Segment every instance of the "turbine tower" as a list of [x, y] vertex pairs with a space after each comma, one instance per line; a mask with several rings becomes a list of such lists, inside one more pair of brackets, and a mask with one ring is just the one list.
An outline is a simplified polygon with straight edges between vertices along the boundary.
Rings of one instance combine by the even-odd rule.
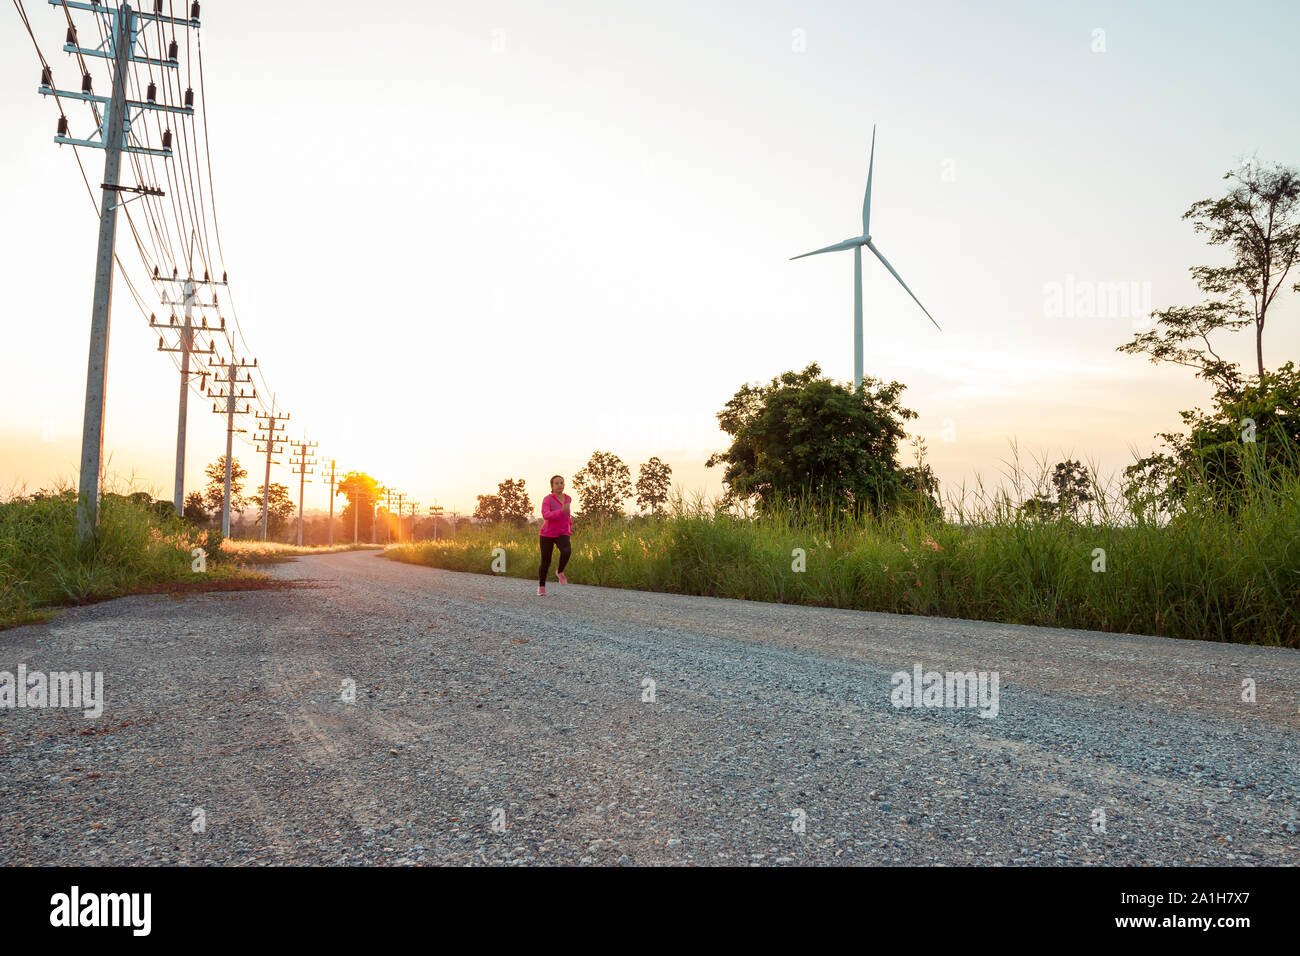
[[825, 253], [852, 249], [854, 253], [854, 340], [855, 358], [854, 365], [855, 389], [861, 390], [863, 380], [863, 320], [862, 297], [862, 246], [867, 247], [880, 261], [939, 330], [938, 324], [874, 244], [870, 232], [870, 212], [872, 179], [874, 160], [875, 126], [873, 132], [868, 177], [862, 215], [862, 235], [812, 252], [796, 256], [792, 260]]

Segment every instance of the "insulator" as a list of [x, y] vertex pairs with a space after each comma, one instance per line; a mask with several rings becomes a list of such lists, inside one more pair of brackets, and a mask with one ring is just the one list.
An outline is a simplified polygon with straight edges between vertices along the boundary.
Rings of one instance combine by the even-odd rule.
[[160, 336], [159, 340], [158, 349], [161, 351], [164, 347], [164, 339]]
[[155, 0], [155, 13], [162, 14], [164, 5], [163, 0]]
[[82, 91], [85, 94], [90, 94], [92, 91], [92, 76], [87, 72], [83, 74]]
[[175, 326], [178, 324], [178, 320], [175, 314], [172, 314], [170, 318], [171, 325]]
[[154, 278], [160, 278], [158, 266], [155, 266], [153, 272]]
[[177, 41], [173, 40], [169, 43], [168, 54], [168, 60], [172, 62], [177, 62], [179, 50]]
[[205, 282], [209, 281], [209, 274], [205, 269], [203, 280]]
[[193, 2], [191, 6], [191, 12], [190, 17], [192, 21], [197, 21], [200, 17], [200, 6], [199, 2]]
[[178, 271], [176, 267], [174, 267], [173, 270], [173, 279], [175, 279], [178, 275]]
[[222, 282], [224, 283], [228, 282], [228, 273], [224, 272], [223, 273], [223, 277]]
[[192, 108], [194, 104], [194, 94], [192, 88], [187, 88], [184, 99], [185, 107], [188, 108]]
[[148, 103], [152, 104], [156, 103], [157, 88], [155, 83], [151, 81], [147, 88], [147, 99]]
[[168, 150], [171, 148], [172, 140], [172, 133], [170, 129], [166, 129], [163, 135], [162, 146], [164, 150]]
[[69, 132], [68, 120], [65, 116], [61, 116], [58, 121], [57, 128], [57, 136], [68, 138]]
[[75, 46], [77, 42], [76, 32], [74, 27], [69, 26], [66, 36], [66, 43]]
[[47, 89], [53, 87], [52, 73], [49, 67], [43, 67], [41, 77], [41, 87]]
[[223, 332], [226, 327], [224, 316], [220, 320], [220, 328]]

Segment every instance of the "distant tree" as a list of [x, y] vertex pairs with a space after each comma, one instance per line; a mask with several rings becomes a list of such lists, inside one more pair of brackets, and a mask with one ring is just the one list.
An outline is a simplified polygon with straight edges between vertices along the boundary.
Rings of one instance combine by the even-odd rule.
[[706, 466], [725, 465], [724, 483], [731, 498], [755, 501], [764, 510], [780, 499], [796, 501], [807, 494], [819, 508], [850, 511], [879, 511], [907, 499], [907, 479], [897, 460], [899, 441], [905, 437], [903, 422], [916, 414], [898, 402], [905, 386], [897, 382], [884, 384], [867, 376], [860, 391], [823, 376], [816, 362], [799, 372], [788, 371], [765, 385], [744, 385], [717, 415], [721, 429], [733, 438], [727, 451], [710, 456]]
[[1050, 481], [1054, 495], [1040, 491], [1021, 504], [1021, 513], [1030, 518], [1045, 520], [1066, 517], [1077, 520], [1080, 507], [1094, 500], [1092, 474], [1078, 460], [1067, 460], [1056, 464], [1050, 477]]
[[[269, 500], [270, 506], [268, 516], [268, 538], [278, 538], [288, 527], [295, 515], [296, 506], [290, 496], [288, 488], [284, 484], [274, 483], [270, 484]], [[254, 495], [250, 500], [258, 511], [259, 519], [265, 505], [262, 495]]]
[[508, 479], [498, 484], [498, 496], [501, 502], [501, 520], [520, 526], [527, 524], [533, 513], [533, 507], [525, 488], [525, 483], [523, 479]]
[[473, 517], [479, 521], [497, 524], [505, 519], [504, 503], [500, 495], [478, 495]]
[[[204, 494], [204, 500], [209, 512], [220, 513], [223, 503], [226, 460], [224, 455], [204, 469], [208, 482]], [[243, 482], [248, 473], [239, 463], [237, 459], [232, 459], [231, 478], [231, 497], [230, 510], [233, 515], [242, 512], [248, 503], [243, 493]]]
[[652, 514], [658, 515], [667, 501], [671, 485], [671, 468], [657, 457], [652, 457], [649, 461], [640, 466], [638, 479], [636, 483], [636, 499], [638, 507], [643, 511], [648, 511]]
[[[1238, 364], [1224, 360], [1213, 348], [1209, 336], [1220, 331], [1234, 331], [1254, 324], [1257, 377], [1265, 376], [1262, 341], [1268, 312], [1300, 255], [1300, 171], [1276, 164], [1264, 166], [1252, 160], [1223, 177], [1236, 182], [1224, 197], [1197, 201], [1182, 217], [1193, 221], [1195, 231], [1208, 235], [1208, 244], [1228, 247], [1233, 261], [1227, 266], [1194, 266], [1190, 271], [1207, 299], [1200, 305], [1171, 308], [1153, 313], [1157, 326], [1117, 349], [1123, 353], [1148, 355], [1153, 363], [1168, 362], [1196, 369], [1198, 376], [1211, 382], [1226, 396], [1239, 390], [1241, 378]], [[1291, 287], [1300, 292], [1300, 282]]]
[[358, 540], [376, 541], [375, 503], [380, 499], [381, 489], [377, 480], [364, 472], [350, 471], [340, 478], [336, 486], [336, 494], [344, 495], [348, 502], [340, 512], [341, 529], [345, 540], [352, 535], [355, 527]]
[[1056, 495], [1056, 502], [1059, 512], [1076, 519], [1080, 506], [1094, 501], [1092, 475], [1077, 459], [1056, 463], [1051, 479]]
[[584, 518], [609, 519], [623, 516], [623, 502], [632, 495], [633, 489], [629, 470], [626, 464], [613, 453], [595, 451], [585, 466], [573, 476], [573, 484], [581, 502], [581, 510], [578, 516]]
[[185, 496], [183, 516], [187, 520], [198, 525], [208, 522], [209, 514], [204, 502], [204, 494], [198, 491], [192, 491]]

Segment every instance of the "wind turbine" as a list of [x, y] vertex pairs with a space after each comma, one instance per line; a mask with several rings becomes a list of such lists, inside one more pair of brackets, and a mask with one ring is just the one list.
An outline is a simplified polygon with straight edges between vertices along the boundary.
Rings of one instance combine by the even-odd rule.
[[854, 288], [854, 305], [855, 389], [860, 390], [862, 386], [863, 370], [862, 247], [867, 247], [873, 253], [913, 299], [938, 330], [938, 324], [874, 244], [870, 232], [870, 213], [872, 178], [874, 159], [875, 127], [873, 133], [867, 184], [863, 208], [862, 235], [815, 251], [796, 256], [792, 260], [825, 253], [853, 249], [855, 269]]

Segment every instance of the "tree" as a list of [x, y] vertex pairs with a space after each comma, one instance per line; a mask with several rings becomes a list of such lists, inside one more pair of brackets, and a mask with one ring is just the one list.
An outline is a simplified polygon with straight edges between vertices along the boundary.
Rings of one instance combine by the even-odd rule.
[[1088, 469], [1076, 460], [1067, 460], [1056, 464], [1050, 477], [1050, 482], [1055, 493], [1055, 497], [1040, 491], [1020, 505], [1021, 512], [1028, 517], [1045, 520], [1066, 517], [1077, 521], [1079, 507], [1096, 499], [1093, 493], [1094, 482]]
[[760, 509], [768, 509], [780, 499], [795, 502], [806, 494], [816, 506], [839, 510], [881, 510], [907, 500], [907, 476], [897, 462], [898, 442], [905, 437], [903, 422], [917, 415], [899, 404], [905, 386], [895, 381], [886, 385], [867, 376], [860, 391], [825, 377], [815, 362], [801, 372], [787, 371], [767, 385], [744, 385], [717, 415], [722, 430], [733, 438], [730, 448], [709, 458], [707, 466], [726, 465], [723, 480], [731, 497], [755, 501]]
[[649, 461], [640, 466], [638, 479], [636, 483], [636, 501], [639, 509], [658, 515], [667, 501], [671, 485], [671, 468], [657, 457], [652, 457]]
[[[204, 494], [204, 500], [209, 512], [217, 513], [221, 511], [225, 493], [224, 488], [226, 461], [225, 456], [221, 456], [214, 462], [208, 465], [205, 471], [208, 482]], [[230, 513], [235, 514], [243, 512], [249, 500], [243, 495], [243, 482], [247, 475], [246, 470], [239, 464], [238, 459], [232, 459], [231, 474], [231, 492]]]
[[625, 463], [612, 453], [595, 451], [585, 466], [573, 476], [573, 484], [581, 502], [579, 517], [601, 520], [623, 517], [622, 503], [633, 494], [630, 471]]
[[480, 521], [497, 524], [505, 519], [504, 503], [499, 495], [477, 495], [477, 503], [472, 517]]
[[1168, 451], [1158, 451], [1125, 469], [1125, 494], [1133, 508], [1155, 506], [1168, 512], [1177, 509], [1194, 487], [1200, 487], [1214, 500], [1233, 510], [1247, 481], [1248, 469], [1270, 473], [1300, 465], [1300, 370], [1289, 360], [1274, 372], [1234, 389], [1220, 388], [1209, 414], [1197, 409], [1180, 412], [1188, 433], [1162, 433]]
[[[267, 518], [268, 538], [278, 538], [288, 527], [294, 515], [296, 508], [285, 485], [272, 482], [269, 493], [269, 510]], [[262, 495], [255, 495], [250, 499], [260, 514], [266, 506]]]
[[377, 480], [364, 472], [350, 471], [340, 478], [336, 486], [336, 494], [343, 494], [348, 502], [341, 511], [340, 518], [345, 535], [349, 529], [355, 529], [358, 539], [364, 538], [372, 541], [376, 541], [374, 506], [380, 496], [380, 487]]
[[1094, 501], [1092, 490], [1094, 484], [1090, 472], [1077, 459], [1056, 463], [1051, 479], [1056, 495], [1056, 502], [1059, 513], [1075, 518], [1081, 505]]
[[499, 483], [497, 496], [501, 502], [501, 520], [520, 526], [526, 525], [532, 516], [533, 507], [525, 488], [525, 483], [523, 479], [508, 479], [503, 482]]
[[185, 496], [184, 504], [183, 517], [192, 523], [203, 524], [208, 521], [209, 513], [204, 503], [204, 494], [198, 491], [192, 491]]
[[1240, 388], [1239, 366], [1222, 358], [1213, 348], [1209, 336], [1220, 331], [1234, 331], [1254, 324], [1258, 379], [1265, 375], [1262, 341], [1268, 312], [1300, 253], [1300, 171], [1276, 164], [1266, 167], [1249, 160], [1241, 169], [1227, 173], [1224, 178], [1236, 181], [1224, 198], [1197, 201], [1182, 217], [1193, 221], [1195, 231], [1208, 235], [1208, 244], [1228, 247], [1233, 257], [1230, 266], [1193, 266], [1190, 271], [1207, 299], [1200, 305], [1171, 308], [1153, 313], [1157, 325], [1116, 350], [1131, 354], [1147, 354], [1153, 363], [1168, 362], [1196, 369], [1198, 377], [1211, 381], [1221, 393], [1231, 393]]
[[914, 506], [927, 517], [933, 520], [942, 520], [943, 510], [939, 500], [940, 484], [932, 468], [926, 461], [927, 448], [925, 440], [918, 436], [912, 442], [916, 464], [902, 469], [902, 481], [905, 492], [905, 500], [910, 499]]

